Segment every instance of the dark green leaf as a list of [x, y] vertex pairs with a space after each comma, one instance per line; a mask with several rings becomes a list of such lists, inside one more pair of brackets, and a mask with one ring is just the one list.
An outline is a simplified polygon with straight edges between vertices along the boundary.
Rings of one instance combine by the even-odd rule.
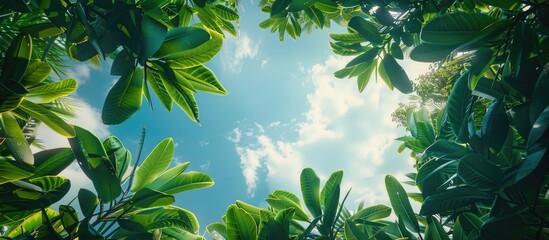
[[502, 171], [498, 167], [483, 160], [480, 156], [472, 155], [467, 155], [460, 160], [458, 166], [457, 170], [458, 176], [460, 176], [466, 184], [477, 189], [487, 191], [494, 189], [499, 183], [504, 176]]
[[407, 75], [403, 68], [399, 65], [391, 54], [386, 54], [382, 60], [382, 64], [391, 83], [391, 84], [401, 92], [407, 94], [413, 92], [413, 87], [410, 80]]
[[469, 74], [469, 81], [470, 89], [473, 90], [476, 88], [478, 82], [483, 74], [488, 70], [495, 58], [495, 51], [490, 48], [484, 47], [478, 49], [471, 63], [471, 66]]
[[105, 100], [102, 113], [102, 120], [104, 124], [113, 125], [120, 124], [134, 115], [141, 106], [142, 100], [143, 85], [144, 81], [142, 68], [136, 68], [127, 75], [121, 77], [109, 92]]
[[5, 83], [9, 81], [20, 82], [24, 75], [31, 58], [32, 50], [33, 45], [31, 36], [26, 33], [21, 33], [15, 38], [13, 40], [4, 55], [4, 59], [2, 69], [2, 73], [0, 76], [0, 83]]
[[42, 151], [34, 154], [35, 164], [35, 173], [32, 178], [40, 177], [48, 175], [57, 175], [67, 167], [74, 161], [75, 157], [70, 148], [56, 148]]
[[50, 128], [56, 132], [66, 137], [71, 137], [75, 136], [75, 131], [72, 125], [68, 124], [65, 120], [58, 116], [52, 111], [41, 105], [35, 104], [29, 101], [24, 100], [21, 104], [19, 108], [31, 116], [37, 119], [45, 124]]
[[441, 224], [435, 217], [429, 216], [427, 218], [428, 224], [425, 231], [425, 240], [450, 240], [449, 236], [445, 231]]
[[158, 50], [153, 56], [159, 58], [166, 58], [171, 59], [178, 58], [179, 53], [187, 51], [196, 48], [205, 43], [209, 41], [211, 37], [207, 30], [195, 27], [177, 27], [169, 30], [166, 35], [164, 41]]
[[143, 43], [143, 48], [139, 55], [139, 61], [143, 64], [145, 60], [157, 52], [162, 46], [166, 47], [170, 47], [163, 44], [172, 44], [164, 42], [165, 37], [175, 37], [171, 35], [166, 36], [168, 31], [166, 26], [160, 22], [146, 15], [143, 15], [142, 23], [141, 36], [141, 40]]
[[421, 43], [414, 47], [410, 53], [410, 58], [415, 61], [422, 62], [433, 62], [440, 61], [444, 59], [449, 56], [456, 47], [456, 46], [437, 45], [425, 43]]
[[395, 213], [400, 221], [403, 221], [406, 227], [414, 232], [419, 233], [420, 230], [419, 225], [411, 206], [406, 193], [404, 189], [397, 179], [390, 175], [386, 175], [385, 180], [385, 184], [390, 201]]
[[96, 208], [99, 203], [99, 199], [98, 198], [94, 193], [89, 190], [81, 188], [78, 193], [78, 199], [81, 211], [86, 218], [91, 218]]
[[4, 157], [0, 157], [0, 185], [9, 182], [22, 179], [27, 178], [33, 175], [33, 172], [31, 168], [24, 164], [20, 163], [14, 161]]
[[344, 239], [349, 240], [355, 240], [368, 239], [368, 237], [366, 233], [362, 232], [360, 228], [352, 221], [349, 219], [347, 219], [344, 224], [344, 231], [346, 238]]
[[112, 75], [121, 76], [125, 76], [129, 75], [133, 71], [134, 71], [136, 63], [135, 64], [135, 59], [133, 56], [129, 55], [128, 51], [123, 50], [118, 53], [113, 61], [111, 68], [110, 74]]
[[165, 194], [161, 192], [153, 190], [147, 188], [143, 188], [135, 193], [132, 197], [130, 203], [134, 206], [142, 208], [147, 208], [160, 206], [169, 205], [175, 202], [175, 197], [171, 195]]
[[472, 38], [483, 29], [496, 21], [496, 19], [486, 14], [461, 12], [451, 12], [453, 13], [443, 14], [426, 23], [423, 27], [420, 36], [422, 41], [430, 44], [441, 45], [458, 45], [464, 43]]
[[120, 182], [124, 176], [131, 161], [131, 155], [129, 151], [124, 147], [122, 143], [118, 138], [114, 136], [109, 136], [103, 143], [103, 145], [111, 163], [115, 169], [117, 176]]
[[509, 121], [506, 112], [504, 108], [504, 103], [502, 99], [499, 99], [492, 102], [488, 108], [486, 113], [483, 118], [482, 122], [481, 131], [481, 136], [483, 144], [486, 147], [492, 148], [497, 154], [502, 148], [505, 142], [509, 128]]
[[478, 190], [468, 186], [463, 187], [458, 187], [441, 191], [441, 192], [436, 193], [429, 196], [425, 199], [420, 211], [420, 215], [426, 215], [433, 214], [444, 213], [451, 210], [455, 210], [473, 203], [479, 201], [488, 199], [488, 195], [484, 192]]
[[465, 132], [464, 125], [464, 121], [466, 124], [468, 117], [468, 106], [472, 96], [471, 90], [469, 89], [468, 78], [468, 73], [464, 73], [456, 82], [449, 96], [446, 108], [448, 117], [447, 119], [451, 126], [453, 131], [456, 136], [460, 136], [463, 130]]
[[365, 39], [369, 41], [374, 44], [382, 44], [383, 40], [383, 39], [375, 25], [372, 23], [359, 16], [355, 16], [349, 21], [348, 26], [353, 29], [357, 32]]

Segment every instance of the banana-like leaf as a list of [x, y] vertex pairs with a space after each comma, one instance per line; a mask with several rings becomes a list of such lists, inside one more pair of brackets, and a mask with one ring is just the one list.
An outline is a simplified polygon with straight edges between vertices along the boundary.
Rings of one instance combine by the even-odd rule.
[[193, 233], [197, 232], [199, 228], [199, 224], [198, 221], [193, 213], [187, 210], [174, 206], [163, 206], [159, 207], [145, 209], [134, 212], [133, 216], [127, 219], [119, 219], [118, 222], [122, 228], [135, 232], [147, 232], [156, 229], [160, 229], [168, 227], [174, 227]]
[[178, 58], [177, 56], [181, 55], [182, 52], [188, 51], [196, 48], [202, 45], [211, 40], [210, 34], [205, 30], [201, 28], [195, 27], [180, 27], [174, 28], [168, 31], [163, 43], [153, 56], [157, 58], [164, 58], [171, 59]]
[[195, 99], [193, 92], [190, 90], [182, 87], [177, 83], [169, 80], [171, 79], [162, 78], [164, 86], [172, 99], [187, 115], [191, 120], [198, 123], [199, 121], [199, 112], [198, 105]]
[[449, 96], [446, 108], [448, 117], [447, 119], [450, 124], [455, 135], [456, 136], [460, 137], [464, 131], [466, 131], [464, 122], [466, 124], [468, 117], [468, 106], [472, 96], [471, 90], [469, 89], [468, 78], [469, 73], [465, 73], [460, 77], [457, 80]]
[[76, 233], [77, 227], [79, 223], [78, 215], [76, 210], [72, 207], [67, 205], [60, 205], [59, 207], [59, 211], [63, 228], [66, 231], [71, 235]]
[[360, 16], [356, 16], [352, 18], [351, 18], [348, 24], [348, 26], [357, 32], [363, 38], [374, 44], [378, 44], [376, 45], [382, 44], [384, 38], [380, 35], [379, 31], [375, 25], [371, 22], [364, 19], [364, 18]]
[[35, 172], [32, 176], [32, 178], [40, 177], [48, 175], [57, 175], [72, 163], [75, 159], [73, 152], [70, 148], [56, 148], [42, 151], [34, 154], [35, 164]]
[[33, 175], [33, 169], [28, 166], [28, 165], [17, 162], [4, 157], [0, 157], [0, 185], [5, 183], [27, 178]]
[[420, 215], [428, 215], [433, 214], [444, 213], [447, 211], [458, 209], [467, 205], [480, 201], [488, 199], [488, 194], [482, 191], [473, 188], [468, 186], [458, 187], [444, 190], [429, 196], [425, 199], [420, 211]]
[[314, 218], [316, 218], [322, 215], [320, 200], [320, 180], [312, 168], [306, 168], [302, 170], [300, 177], [300, 186], [305, 205]]
[[375, 205], [370, 207], [364, 208], [358, 211], [349, 218], [349, 219], [354, 221], [359, 219], [361, 220], [370, 221], [377, 220], [383, 218], [389, 217], [391, 213], [391, 208], [385, 205], [379, 204], [381, 205]]
[[[31, 215], [27, 218], [18, 226], [14, 227], [12, 231], [7, 234], [7, 237], [11, 238], [15, 238], [25, 236], [22, 234], [27, 234], [38, 229], [39, 228], [44, 226], [43, 224], [46, 220], [44, 216], [43, 212], [39, 211]], [[54, 219], [59, 217], [59, 212], [49, 208], [45, 208], [45, 216], [49, 219]]]
[[4, 141], [5, 146], [9, 149], [9, 153], [11, 154], [16, 161], [30, 165], [34, 165], [34, 157], [26, 139], [17, 121], [13, 115], [9, 112], [5, 112], [0, 115], [0, 134], [7, 137]]
[[345, 239], [348, 240], [354, 240], [369, 239], [368, 235], [359, 228], [352, 220], [348, 219], [347, 219], [344, 224], [344, 229]]
[[69, 142], [77, 160], [82, 170], [92, 181], [97, 192], [99, 199], [104, 203], [109, 202], [117, 198], [122, 191], [116, 172], [102, 144], [97, 137], [85, 129], [75, 126], [76, 134], [75, 138], [70, 138]]
[[83, 214], [86, 218], [90, 218], [92, 217], [95, 210], [99, 203], [99, 201], [98, 197], [94, 193], [87, 189], [81, 188], [78, 193], [78, 203], [79, 201], [80, 208]]
[[448, 45], [450, 46], [442, 45], [437, 45], [423, 42], [413, 48], [410, 53], [410, 58], [415, 61], [422, 62], [434, 62], [443, 60], [447, 57], [456, 49], [457, 45]]
[[239, 18], [238, 12], [234, 9], [228, 7], [224, 5], [219, 4], [215, 4], [212, 10], [219, 18], [229, 21], [237, 21]]
[[165, 194], [158, 191], [152, 190], [147, 188], [143, 188], [135, 193], [132, 197], [130, 203], [134, 206], [142, 208], [148, 208], [162, 206], [169, 205], [175, 202], [175, 197], [171, 195]]
[[390, 54], [386, 54], [382, 60], [382, 64], [391, 83], [391, 84], [401, 92], [407, 94], [413, 92], [413, 87], [409, 78], [403, 68], [396, 61], [394, 57]]
[[332, 229], [335, 219], [338, 207], [340, 195], [340, 186], [343, 176], [343, 171], [339, 170], [332, 173], [326, 182], [323, 188], [322, 187], [320, 198], [321, 202], [321, 206], [324, 206], [323, 210], [323, 214], [322, 223], [319, 230], [326, 232], [323, 234], [329, 233]]
[[174, 70], [189, 81], [195, 89], [211, 93], [222, 95], [226, 95], [227, 93], [226, 89], [220, 83], [215, 75], [210, 69], [203, 65], [198, 66], [186, 69]]
[[211, 37], [208, 41], [196, 47], [182, 50], [170, 55], [167, 57], [170, 67], [177, 69], [183, 69], [201, 65], [211, 60], [220, 50], [222, 46], [223, 42], [223, 37], [220, 33], [210, 30], [209, 33]]
[[25, 73], [31, 57], [33, 44], [32, 39], [30, 35], [26, 33], [21, 33], [13, 40], [8, 48], [5, 53], [4, 58], [2, 69], [2, 73], [0, 76], [0, 83], [5, 83], [9, 81], [20, 82]]
[[68, 179], [60, 176], [46, 176], [29, 180], [29, 182], [23, 182], [25, 185], [20, 184], [19, 186], [26, 186], [18, 188], [12, 192], [3, 194], [0, 200], [0, 211], [3, 213], [16, 212], [41, 209], [59, 201], [66, 195], [70, 188], [70, 183]]
[[31, 88], [28, 90], [28, 94], [26, 96], [26, 100], [28, 100], [38, 104], [43, 103], [49, 103], [63, 97], [67, 96], [72, 93], [77, 89], [78, 83], [73, 78], [69, 78], [64, 80], [50, 83]]
[[[157, 52], [162, 47], [168, 48], [172, 48], [176, 47], [178, 43], [182, 45], [181, 41], [175, 40], [177, 38], [175, 34], [178, 28], [170, 30], [171, 34], [167, 34], [168, 32], [167, 27], [163, 24], [155, 19], [146, 15], [143, 15], [142, 23], [141, 28], [141, 40], [143, 45], [143, 49], [140, 53], [138, 58], [142, 65], [145, 61], [145, 60]], [[188, 36], [185, 40], [189, 41], [192, 36]], [[170, 37], [170, 40], [166, 41], [164, 39]]]
[[429, 44], [444, 45], [455, 45], [464, 43], [474, 37], [484, 28], [497, 21], [496, 19], [486, 14], [462, 12], [452, 12], [454, 13], [443, 14], [426, 23], [423, 27], [420, 34], [421, 40]]
[[[303, 221], [308, 221], [309, 217], [304, 211], [299, 200], [295, 201], [296, 199], [291, 198], [296, 196], [286, 191], [279, 190], [269, 195], [269, 197], [265, 200], [271, 208], [281, 211], [285, 209], [292, 208], [295, 210], [295, 219]], [[287, 194], [291, 194], [290, 196]]]
[[131, 153], [124, 147], [122, 143], [118, 138], [114, 136], [109, 136], [103, 143], [106, 152], [116, 172], [116, 175], [121, 182], [126, 172], [131, 161]]
[[32, 87], [44, 81], [49, 75], [51, 71], [51, 68], [48, 63], [42, 61], [38, 59], [35, 59], [31, 60], [23, 77], [21, 81], [22, 85], [28, 88]]
[[214, 182], [211, 177], [203, 173], [190, 171], [192, 172], [182, 173], [161, 184], [161, 183], [156, 184], [153, 182], [148, 188], [159, 191], [168, 194], [173, 194], [197, 189], [204, 188], [212, 186]]
[[165, 79], [163, 81], [163, 75], [157, 71], [153, 69], [146, 67], [145, 70], [145, 74], [147, 82], [151, 87], [158, 98], [164, 107], [169, 111], [171, 111], [172, 107], [172, 99], [164, 85]]
[[216, 222], [217, 223], [213, 223], [207, 226], [206, 229], [210, 236], [214, 238], [215, 239], [219, 239], [223, 238], [224, 239], [228, 239], [226, 226], [224, 224]]
[[27, 113], [27, 114], [45, 124], [57, 133], [66, 137], [75, 137], [75, 131], [73, 126], [55, 114], [53, 111], [46, 108], [41, 105], [36, 104], [26, 100], [25, 100], [20, 104], [20, 109]]
[[419, 224], [414, 213], [409, 201], [406, 193], [404, 189], [401, 185], [396, 178], [390, 175], [386, 175], [385, 180], [385, 184], [390, 201], [395, 213], [400, 221], [403, 221], [405, 226], [410, 230], [417, 233], [420, 231]]
[[446, 233], [440, 222], [435, 217], [429, 216], [427, 218], [428, 224], [425, 231], [425, 239], [432, 240], [450, 240], [448, 233]]
[[107, 96], [103, 107], [102, 116], [103, 123], [110, 125], [120, 124], [134, 115], [141, 106], [142, 102], [143, 87], [144, 81], [142, 68], [135, 68], [134, 71], [125, 76], [122, 76], [113, 87], [112, 87]]
[[174, 146], [173, 139], [168, 138], [161, 141], [151, 152], [146, 158], [136, 171], [131, 189], [132, 192], [136, 192], [146, 187], [156, 179], [156, 177], [169, 167], [173, 156]]
[[235, 205], [230, 205], [227, 210], [226, 221], [226, 227], [228, 239], [233, 239], [252, 240], [257, 239], [257, 227], [252, 217], [246, 212]]

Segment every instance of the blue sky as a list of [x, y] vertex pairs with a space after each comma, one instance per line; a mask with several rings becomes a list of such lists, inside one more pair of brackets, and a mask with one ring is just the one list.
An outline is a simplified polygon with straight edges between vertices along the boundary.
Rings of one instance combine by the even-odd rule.
[[[95, 68], [76, 62], [71, 76], [77, 79], [80, 85], [74, 100], [79, 103], [78, 118], [71, 121], [90, 130], [103, 139], [110, 135], [117, 135], [135, 155], [142, 126], [148, 126], [144, 153], [148, 153], [162, 139], [172, 137], [176, 144], [174, 162], [191, 162], [189, 169], [209, 174], [216, 181], [213, 187], [176, 195], [177, 205], [193, 211], [199, 219], [203, 231], [207, 224], [220, 220], [228, 205], [238, 199], [256, 205], [263, 205], [267, 194], [277, 189], [289, 190], [299, 195], [299, 174], [304, 167], [312, 167], [324, 181], [332, 171], [341, 169], [345, 172], [342, 191], [353, 188], [347, 204], [353, 208], [362, 199], [369, 205], [389, 202], [383, 184], [385, 173], [400, 176], [412, 170], [407, 153], [397, 154], [398, 143], [394, 139], [405, 134], [404, 129], [398, 129], [391, 121], [391, 113], [406, 96], [396, 91], [390, 92], [383, 83], [372, 80], [363, 93], [358, 92], [355, 79], [336, 79], [332, 73], [344, 66], [350, 59], [334, 56], [329, 47], [329, 32], [345, 32], [343, 28], [335, 26], [327, 30], [317, 30], [296, 40], [286, 37], [285, 42], [279, 42], [278, 35], [257, 26], [266, 17], [253, 2], [244, 1], [240, 11], [240, 34], [238, 38], [228, 37], [220, 53], [208, 64], [229, 92], [227, 96], [198, 93], [197, 98], [200, 109], [201, 126], [194, 124], [178, 107], [168, 113], [155, 98], [152, 109], [144, 102], [140, 111], [131, 119], [119, 126], [105, 126], [101, 124], [100, 113], [106, 94], [117, 78], [108, 74], [108, 68]], [[75, 164], [62, 173], [73, 180], [73, 195], [81, 187], [92, 188], [91, 184]], [[427, 65], [405, 62], [404, 67], [412, 79], [427, 69]], [[48, 139], [48, 146], [66, 145], [66, 141], [43, 128], [41, 134], [43, 139]]]

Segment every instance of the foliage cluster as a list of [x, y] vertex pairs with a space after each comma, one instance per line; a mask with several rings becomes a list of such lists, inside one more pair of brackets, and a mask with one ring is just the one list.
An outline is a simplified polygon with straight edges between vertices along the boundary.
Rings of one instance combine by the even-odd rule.
[[[417, 188], [419, 193], [407, 193], [398, 180], [388, 174], [385, 182], [392, 208], [380, 205], [349, 210], [343, 207], [348, 194], [341, 198], [342, 171], [334, 172], [320, 189], [320, 180], [312, 168], [303, 170], [300, 180], [302, 196], [308, 214], [297, 195], [283, 190], [273, 191], [266, 200], [269, 208], [259, 208], [240, 201], [229, 206], [222, 222], [209, 225], [207, 229], [214, 238], [241, 239], [549, 239], [549, 99], [545, 95], [549, 90], [549, 3], [543, 0], [427, 0], [262, 0], [258, 5], [270, 16], [259, 26], [277, 32], [281, 41], [287, 35], [295, 39], [304, 31], [329, 27], [332, 21], [347, 27], [348, 32], [331, 34], [330, 48], [338, 55], [355, 56], [344, 68], [334, 73], [337, 78], [356, 77], [359, 91], [363, 91], [370, 80], [379, 78], [390, 88], [405, 93], [417, 92], [421, 104], [431, 101], [436, 109], [404, 108], [399, 114], [410, 135], [397, 139], [403, 142], [400, 150], [409, 149], [416, 163], [407, 183]], [[173, 151], [173, 140], [165, 139], [140, 163], [140, 151], [133, 162], [130, 153], [116, 137], [110, 137], [102, 142], [89, 131], [67, 123], [64, 118], [72, 113], [63, 99], [77, 88], [76, 80], [55, 78], [50, 71], [62, 76], [64, 55], [75, 60], [97, 62], [106, 58], [112, 58], [111, 74], [120, 77], [107, 96], [101, 118], [105, 124], [120, 124], [138, 111], [144, 98], [151, 104], [151, 89], [166, 109], [171, 110], [174, 101], [195, 123], [199, 118], [194, 92], [226, 93], [214, 73], [204, 65], [220, 51], [225, 33], [236, 35], [237, 1], [206, 0], [80, 1], [51, 0], [47, 1], [5, 0], [0, 7], [1, 50], [0, 95], [0, 221], [2, 237], [24, 239], [100, 239], [105, 238], [200, 239], [198, 222], [191, 212], [172, 205], [176, 193], [210, 186], [214, 183], [208, 175], [185, 171], [188, 162], [169, 168]], [[70, 181], [58, 174], [75, 160], [94, 185], [94, 191], [83, 189], [77, 194], [81, 215], [70, 205], [61, 205], [58, 212], [48, 207], [68, 193]], [[68, 138], [71, 148], [50, 149], [35, 153], [30, 150], [39, 123], [44, 123], [59, 134]], [[424, 62], [440, 62], [435, 71], [414, 85], [397, 60], [406, 58]], [[412, 210], [409, 197], [422, 205], [418, 214]], [[385, 220], [392, 212], [396, 213], [396, 222]]]

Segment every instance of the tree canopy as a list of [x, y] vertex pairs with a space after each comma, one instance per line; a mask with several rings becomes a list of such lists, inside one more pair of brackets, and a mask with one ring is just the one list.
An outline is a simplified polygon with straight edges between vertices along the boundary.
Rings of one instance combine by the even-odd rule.
[[[407, 175], [410, 185], [419, 192], [408, 193], [394, 176], [386, 175], [385, 184], [391, 205], [360, 206], [354, 211], [345, 208], [346, 195], [341, 195], [342, 171], [335, 171], [323, 184], [313, 169], [305, 168], [300, 175], [301, 197], [285, 190], [276, 190], [267, 196], [265, 209], [238, 200], [229, 206], [221, 221], [205, 227], [212, 237], [218, 239], [543, 239], [549, 238], [549, 136], [549, 99], [545, 95], [549, 90], [548, 64], [549, 60], [549, 3], [543, 0], [428, 0], [261, 0], [258, 7], [268, 17], [258, 25], [277, 33], [281, 42], [287, 36], [297, 39], [302, 33], [338, 24], [346, 28], [346, 32], [331, 33], [330, 48], [336, 55], [353, 56], [344, 68], [333, 73], [336, 78], [356, 78], [358, 91], [363, 92], [370, 80], [378, 77], [391, 89], [418, 95], [417, 105], [404, 103], [392, 117], [407, 129], [408, 135], [398, 138], [402, 145], [399, 151], [410, 149], [416, 171]], [[64, 99], [77, 89], [77, 81], [63, 75], [71, 61], [112, 62], [110, 74], [119, 78], [107, 95], [102, 111], [102, 121], [106, 124], [122, 124], [141, 108], [143, 98], [150, 103], [153, 93], [169, 112], [174, 103], [194, 122], [199, 122], [199, 108], [194, 95], [198, 90], [223, 96], [227, 92], [212, 70], [204, 65], [220, 52], [226, 34], [238, 35], [238, 0], [65, 1], [3, 0], [0, 6], [0, 166], [0, 237], [11, 239], [202, 239], [198, 221], [193, 213], [174, 204], [176, 193], [213, 186], [213, 179], [202, 172], [185, 172], [189, 162], [170, 167], [175, 143], [169, 138], [162, 140], [141, 162], [141, 149], [134, 158], [117, 137], [112, 136], [102, 141], [88, 130], [67, 123], [64, 118], [74, 113]], [[57, 175], [75, 160], [94, 185], [94, 190], [80, 189], [76, 197], [80, 207], [79, 212], [69, 203], [56, 210], [49, 207], [68, 193], [71, 180]], [[35, 142], [37, 127], [41, 122], [69, 140], [70, 147], [32, 152], [30, 146]], [[432, 71], [412, 82], [398, 60], [406, 59], [434, 63]], [[412, 209], [410, 199], [422, 204], [419, 213]], [[386, 219], [393, 212], [397, 221]]]

